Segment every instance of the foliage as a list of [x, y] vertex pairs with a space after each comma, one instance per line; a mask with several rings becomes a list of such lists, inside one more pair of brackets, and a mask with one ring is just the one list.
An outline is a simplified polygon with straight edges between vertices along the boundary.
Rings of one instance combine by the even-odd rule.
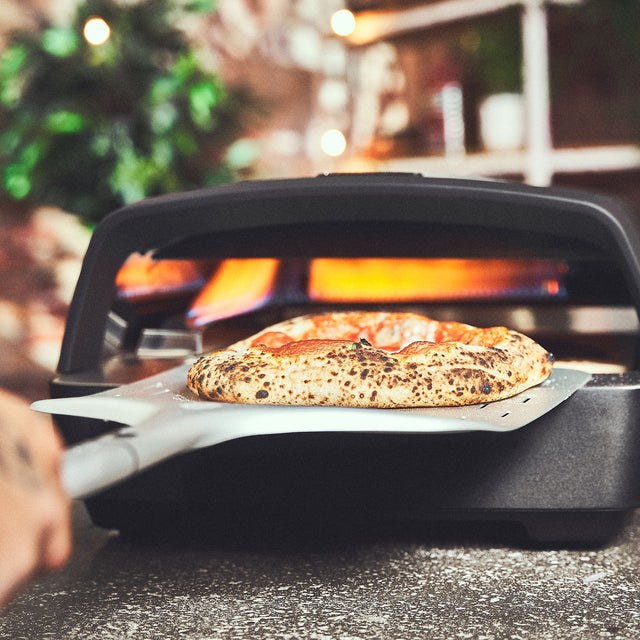
[[[122, 204], [153, 195], [234, 180], [233, 170], [225, 160], [224, 149], [240, 135], [253, 102], [240, 91], [228, 90], [218, 75], [202, 68], [184, 33], [175, 26], [182, 12], [214, 10], [208, 1], [179, 5], [175, 0], [142, 0], [120, 4], [115, 0], [88, 0], [80, 5], [71, 26], [44, 25], [38, 33], [15, 33], [0, 62], [0, 168], [3, 178], [1, 188], [10, 199], [55, 205], [94, 222]], [[89, 17], [100, 16], [111, 26], [111, 36], [103, 45], [90, 45], [81, 33]]]

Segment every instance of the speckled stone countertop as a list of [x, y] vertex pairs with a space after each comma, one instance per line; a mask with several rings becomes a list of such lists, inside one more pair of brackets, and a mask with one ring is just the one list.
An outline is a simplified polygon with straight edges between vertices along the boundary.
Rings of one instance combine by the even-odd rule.
[[498, 639], [565, 639], [640, 638], [640, 518], [637, 514], [617, 538], [601, 548], [563, 549], [540, 548], [497, 540], [494, 533], [470, 532], [470, 536], [408, 535], [345, 536], [313, 543], [247, 544], [237, 540], [225, 543], [134, 542], [92, 526], [80, 504], [75, 506], [76, 552], [66, 570], [41, 580], [11, 604], [0, 618], [0, 637], [12, 640], [50, 638], [58, 640], [187, 639], [295, 639], [327, 640], [457, 638]]

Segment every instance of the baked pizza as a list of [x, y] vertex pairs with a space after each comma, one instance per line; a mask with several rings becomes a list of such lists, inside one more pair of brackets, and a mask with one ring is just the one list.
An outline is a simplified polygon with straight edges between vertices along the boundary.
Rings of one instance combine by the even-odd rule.
[[542, 382], [551, 374], [553, 356], [529, 337], [505, 327], [478, 328], [459, 322], [441, 322], [413, 313], [375, 312], [338, 312], [294, 318], [272, 326], [257, 334], [199, 359], [190, 369], [187, 380], [189, 389], [202, 398], [221, 402], [259, 404], [320, 405], [377, 408], [404, 408], [476, 404], [504, 399]]

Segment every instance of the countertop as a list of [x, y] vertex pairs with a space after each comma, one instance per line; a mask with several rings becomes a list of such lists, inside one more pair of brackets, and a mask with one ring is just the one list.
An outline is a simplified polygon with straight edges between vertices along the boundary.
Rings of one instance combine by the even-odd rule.
[[235, 539], [224, 541], [132, 540], [92, 525], [81, 503], [74, 504], [75, 554], [62, 572], [42, 579], [13, 602], [0, 617], [0, 637], [12, 640], [50, 638], [58, 640], [187, 639], [295, 639], [327, 640], [457, 638], [498, 639], [567, 639], [640, 638], [640, 516], [637, 512], [616, 538], [599, 548], [545, 548], [512, 539], [501, 540], [498, 531], [482, 528], [417, 531], [355, 532], [314, 536], [315, 540], [286, 539], [264, 541]]

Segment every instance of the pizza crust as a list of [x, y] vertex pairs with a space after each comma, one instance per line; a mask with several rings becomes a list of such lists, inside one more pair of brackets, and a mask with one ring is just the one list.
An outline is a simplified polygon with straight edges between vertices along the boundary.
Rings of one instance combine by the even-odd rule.
[[[348, 314], [329, 314], [325, 316], [299, 318], [275, 326], [227, 349], [205, 356], [193, 365], [188, 375], [188, 387], [202, 398], [224, 402], [258, 404], [325, 405], [376, 408], [404, 408], [474, 404], [504, 399], [540, 383], [551, 374], [553, 357], [533, 340], [517, 332], [501, 327], [479, 329], [460, 323], [442, 323], [420, 316], [422, 331], [430, 334], [431, 339], [410, 339], [409, 343], [395, 352], [371, 343], [370, 336], [376, 341], [388, 342], [390, 335], [398, 337], [402, 331], [378, 332], [358, 340], [326, 337], [295, 339], [291, 334], [309, 335], [319, 323], [343, 326]], [[393, 314], [395, 320], [405, 320], [408, 327], [416, 314]], [[379, 314], [369, 315], [370, 326], [382, 319]], [[282, 344], [266, 345], [275, 333]], [[454, 335], [456, 340], [446, 340]]]

